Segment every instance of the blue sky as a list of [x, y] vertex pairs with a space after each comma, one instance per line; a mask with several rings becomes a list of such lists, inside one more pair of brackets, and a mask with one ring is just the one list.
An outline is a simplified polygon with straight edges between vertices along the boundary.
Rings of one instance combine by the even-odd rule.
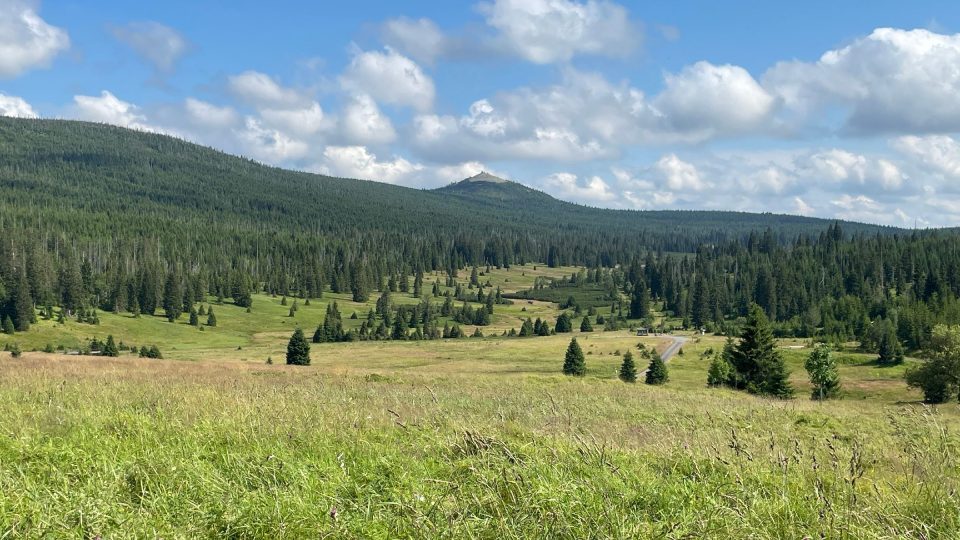
[[637, 209], [700, 208], [783, 212], [911, 226], [960, 225], [960, 33], [960, 9], [952, 2], [846, 2], [621, 2], [594, 0], [487, 0], [474, 3], [356, 1], [343, 3], [284, 1], [131, 2], [86, 0], [0, 1], [0, 115], [82, 119], [171, 134], [279, 166], [418, 187], [437, 187], [485, 169], [571, 201], [597, 206]]

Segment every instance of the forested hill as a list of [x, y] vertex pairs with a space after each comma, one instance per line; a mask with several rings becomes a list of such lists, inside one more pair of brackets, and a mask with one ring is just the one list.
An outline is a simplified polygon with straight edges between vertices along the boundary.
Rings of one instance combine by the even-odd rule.
[[[611, 285], [633, 295], [644, 290], [695, 325], [722, 324], [744, 313], [748, 302], [757, 301], [794, 335], [815, 332], [821, 320], [861, 321], [854, 329], [829, 329], [834, 336], [861, 335], [866, 320], [898, 311], [917, 315], [900, 331], [926, 337], [933, 321], [959, 319], [960, 236], [955, 231], [910, 233], [882, 227], [767, 214], [677, 211], [640, 212], [597, 209], [563, 202], [520, 185], [485, 175], [429, 192], [374, 182], [334, 178], [273, 168], [166, 136], [80, 122], [0, 118], [0, 317], [26, 329], [39, 306], [51, 317], [54, 304], [73, 314], [87, 307], [152, 314], [165, 290], [184, 291], [185, 297], [230, 297], [243, 306], [254, 290], [316, 298], [328, 289], [362, 298], [389, 280], [402, 282], [435, 269], [455, 273], [466, 266], [502, 266], [533, 262], [612, 269]], [[843, 295], [857, 300], [838, 304], [832, 300]], [[673, 257], [674, 252], [696, 253], [695, 257]]]
[[[551, 245], [565, 263], [591, 263], [599, 258], [612, 263], [640, 250], [693, 251], [702, 243], [718, 243], [770, 228], [780, 241], [789, 241], [801, 234], [817, 235], [827, 227], [828, 221], [792, 216], [715, 212], [646, 212], [603, 210], [566, 203], [514, 183], [472, 182], [468, 191], [460, 184], [428, 192], [373, 182], [335, 178], [268, 167], [170, 137], [81, 122], [0, 118], [0, 219], [5, 229], [26, 229], [47, 239], [61, 238], [86, 249], [110, 239], [110, 244], [156, 239], [160, 250], [176, 248], [178, 253], [211, 243], [205, 248], [208, 256], [231, 256], [266, 247], [253, 240], [297, 235], [301, 241], [314, 241], [319, 234], [335, 242], [360, 234], [401, 235], [400, 245], [440, 239], [472, 262], [507, 262], [477, 260], [491, 250], [511, 259], [544, 260]], [[873, 226], [847, 224], [847, 232], [878, 230]], [[510, 197], [494, 196], [507, 190]]]

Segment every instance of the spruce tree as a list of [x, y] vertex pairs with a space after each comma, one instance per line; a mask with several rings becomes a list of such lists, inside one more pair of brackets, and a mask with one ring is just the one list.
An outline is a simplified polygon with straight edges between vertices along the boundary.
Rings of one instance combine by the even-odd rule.
[[644, 282], [640, 281], [635, 284], [629, 307], [630, 318], [637, 319], [641, 319], [649, 316], [650, 306], [649, 290], [647, 286]]
[[788, 379], [789, 375], [783, 358], [778, 350], [767, 318], [762, 308], [756, 304], [751, 304], [748, 313], [747, 321], [739, 342], [732, 351], [731, 360], [735, 373], [734, 381], [737, 387], [752, 393], [787, 398], [792, 397], [793, 391]]
[[656, 352], [656, 350], [651, 348], [648, 353], [650, 362], [646, 372], [645, 383], [649, 385], [661, 385], [669, 381], [668, 369], [660, 354]]
[[813, 387], [811, 397], [815, 400], [822, 400], [835, 397], [839, 390], [840, 384], [837, 366], [828, 346], [820, 344], [812, 351], [805, 363], [805, 367]]
[[2, 325], [2, 329], [5, 334], [13, 335], [15, 331], [15, 327], [13, 322], [9, 315], [8, 315], [3, 318]]
[[303, 365], [305, 366], [310, 364], [310, 346], [305, 337], [302, 329], [297, 328], [294, 332], [288, 344], [286, 358], [287, 365]]
[[628, 350], [624, 355], [619, 372], [619, 379], [624, 382], [629, 383], [635, 383], [637, 379], [637, 371], [632, 352]]
[[101, 355], [109, 357], [119, 357], [119, 350], [116, 344], [112, 335], [108, 335], [106, 342], [101, 350]]
[[585, 360], [583, 352], [575, 338], [573, 338], [570, 343], [567, 349], [563, 366], [563, 372], [565, 375], [578, 376], [584, 376], [586, 372]]
[[572, 321], [570, 315], [564, 312], [559, 315], [556, 323], [555, 328], [556, 333], [567, 333], [572, 332]]
[[212, 306], [208, 309], [207, 322], [207, 326], [212, 327], [217, 327], [217, 319], [214, 313]]
[[30, 293], [30, 289], [25, 268], [21, 269], [19, 278], [13, 300], [14, 324], [17, 331], [23, 332], [29, 330], [31, 322], [35, 317], [33, 303]]
[[173, 322], [180, 316], [182, 307], [182, 297], [183, 295], [180, 281], [175, 271], [171, 270], [168, 274], [165, 282], [162, 306], [164, 310], [165, 315], [169, 322]]
[[880, 338], [877, 363], [884, 366], [897, 365], [902, 363], [904, 359], [904, 353], [903, 348], [897, 337], [895, 330], [892, 324], [888, 324], [889, 329], [882, 334]]
[[580, 327], [580, 332], [593, 332], [593, 327], [590, 321], [590, 316], [585, 316], [582, 321]]
[[194, 307], [191, 307], [189, 314], [189, 325], [196, 327], [200, 326], [199, 325], [199, 315], [197, 311]]

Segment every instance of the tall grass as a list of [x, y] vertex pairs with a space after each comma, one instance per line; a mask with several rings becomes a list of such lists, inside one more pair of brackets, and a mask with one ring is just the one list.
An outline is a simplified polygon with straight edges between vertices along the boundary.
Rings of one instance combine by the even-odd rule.
[[855, 401], [828, 403], [766, 401], [724, 391], [662, 389], [591, 378], [574, 381], [551, 375], [518, 376], [399, 373], [333, 375], [322, 369], [210, 362], [204, 364], [128, 359], [83, 359], [26, 354], [21, 360], [0, 356], [0, 538], [40, 537], [285, 538], [646, 538], [956, 538], [960, 533], [960, 450], [956, 433], [958, 407], [882, 406]]

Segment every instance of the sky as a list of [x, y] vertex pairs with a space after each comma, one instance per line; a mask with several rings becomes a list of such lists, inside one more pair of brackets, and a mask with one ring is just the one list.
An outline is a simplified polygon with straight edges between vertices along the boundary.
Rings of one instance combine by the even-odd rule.
[[432, 189], [486, 170], [578, 204], [624, 209], [710, 209], [787, 213], [913, 227], [960, 226], [960, 8], [954, 1], [831, 1], [619, 2], [603, 0], [482, 0], [477, 2], [234, 0], [139, 2], [98, 0], [0, 0], [0, 115], [85, 120], [168, 134], [281, 167]]

